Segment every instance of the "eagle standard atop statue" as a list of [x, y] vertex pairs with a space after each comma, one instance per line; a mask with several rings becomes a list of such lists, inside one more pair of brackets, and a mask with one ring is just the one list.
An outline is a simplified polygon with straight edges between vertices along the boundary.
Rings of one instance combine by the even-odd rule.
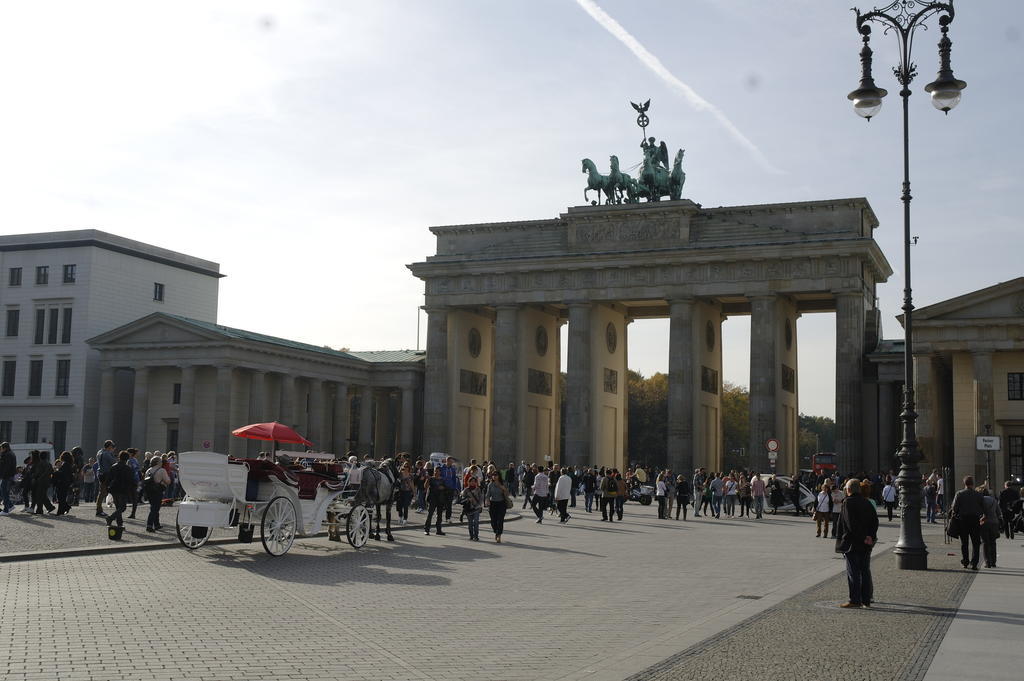
[[[678, 150], [670, 167], [668, 147], [664, 141], [658, 144], [656, 138], [646, 136], [646, 128], [649, 123], [647, 112], [651, 103], [649, 99], [642, 104], [630, 103], [638, 113], [637, 124], [643, 131], [640, 146], [643, 154], [642, 161], [635, 166], [639, 171], [639, 176], [634, 178], [620, 170], [618, 157], [613, 154], [610, 158], [611, 172], [606, 176], [599, 173], [594, 162], [587, 158], [582, 160], [582, 171], [588, 175], [588, 182], [584, 192], [584, 199], [594, 205], [600, 205], [602, 193], [607, 204], [638, 203], [642, 197], [649, 201], [658, 201], [666, 195], [672, 200], [680, 200], [685, 178], [681, 165], [685, 150]], [[589, 200], [588, 191], [598, 191], [597, 200]]]

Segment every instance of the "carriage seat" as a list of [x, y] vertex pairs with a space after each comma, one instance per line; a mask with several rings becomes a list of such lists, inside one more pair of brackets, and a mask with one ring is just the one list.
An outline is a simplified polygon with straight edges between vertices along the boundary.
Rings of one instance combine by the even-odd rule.
[[248, 467], [248, 472], [246, 490], [246, 500], [251, 501], [257, 500], [259, 483], [275, 478], [287, 485], [293, 487], [298, 487], [299, 483], [290, 471], [271, 461], [251, 458], [239, 458], [237, 459], [229, 459], [229, 463], [245, 463]]
[[311, 471], [296, 471], [292, 473], [296, 478], [298, 482], [298, 498], [308, 500], [315, 499], [319, 488], [323, 487], [330, 492], [338, 491], [344, 488], [345, 482], [333, 475]]

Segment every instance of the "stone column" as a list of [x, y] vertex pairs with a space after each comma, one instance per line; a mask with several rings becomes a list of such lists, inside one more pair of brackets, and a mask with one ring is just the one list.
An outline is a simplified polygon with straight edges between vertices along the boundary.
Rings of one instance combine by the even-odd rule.
[[591, 424], [591, 317], [592, 307], [590, 303], [571, 303], [569, 307], [567, 399], [566, 400], [566, 464], [584, 466], [593, 463]]
[[669, 300], [670, 322], [668, 398], [667, 467], [678, 473], [686, 474], [692, 472], [694, 457], [694, 357], [696, 350], [694, 346], [694, 326], [695, 308], [693, 299]]
[[309, 378], [309, 424], [308, 431], [305, 435], [307, 439], [314, 443], [314, 449], [318, 451], [327, 451], [328, 444], [325, 440], [325, 434], [323, 426], [324, 420], [324, 407], [323, 380], [316, 378]]
[[765, 441], [780, 436], [776, 431], [778, 401], [776, 392], [781, 389], [776, 378], [778, 373], [777, 346], [779, 320], [777, 296], [773, 295], [763, 295], [750, 298], [752, 311], [750, 339], [750, 434], [749, 452], [752, 469], [759, 471], [770, 471]]
[[[986, 426], [992, 427], [991, 434], [996, 434], [994, 416], [994, 398], [992, 368], [992, 351], [988, 350], [971, 351], [973, 367], [973, 386], [975, 411], [974, 420], [975, 435], [987, 435]], [[988, 473], [986, 463], [986, 456], [990, 456], [992, 460], [992, 475], [996, 474], [999, 467], [997, 463], [1003, 452], [993, 452], [989, 454], [980, 454], [975, 458], [980, 468], [985, 471], [985, 475], [976, 479], [981, 480], [985, 479]], [[1002, 483], [992, 487], [996, 480], [991, 480], [990, 487], [997, 495], [1002, 488]], [[941, 461], [934, 463], [936, 467], [941, 465]]]
[[836, 293], [836, 451], [838, 455], [838, 468], [841, 475], [857, 474], [864, 466], [862, 447], [862, 399], [865, 314], [865, 303], [863, 294], [859, 291]]
[[231, 414], [233, 367], [222, 365], [216, 367], [216, 399], [214, 415], [213, 451], [227, 454], [229, 450], [232, 425], [230, 421]]
[[179, 428], [178, 441], [179, 451], [190, 451], [195, 449], [194, 440], [195, 416], [195, 385], [197, 368], [193, 365], [185, 365], [180, 368], [180, 381], [181, 385], [178, 424]]
[[[935, 374], [933, 364], [934, 360], [930, 353], [915, 353], [913, 357], [914, 367], [914, 388], [915, 410], [917, 414], [916, 427], [917, 442], [923, 457], [940, 465], [942, 457], [936, 455], [937, 443], [941, 439], [936, 420], [936, 393], [934, 384]], [[962, 471], [959, 460], [955, 463], [957, 470], [955, 474], [962, 477], [963, 474], [976, 472], [972, 466]], [[904, 395], [901, 391], [898, 412], [902, 414]], [[901, 444], [903, 436], [902, 420], [899, 427]], [[955, 491], [947, 491], [947, 504]]]
[[149, 381], [150, 369], [144, 366], [135, 368], [134, 372], [131, 439], [130, 445], [143, 451], [148, 449], [146, 440], [147, 432], [149, 393]]
[[492, 459], [502, 467], [518, 459], [520, 448], [518, 439], [519, 431], [519, 415], [518, 410], [520, 394], [519, 368], [520, 364], [520, 323], [518, 306], [499, 306], [496, 311], [494, 361], [492, 419]]
[[404, 452], [412, 453], [414, 446], [415, 398], [415, 391], [413, 387], [405, 387], [401, 389], [401, 402], [400, 421], [401, 425], [400, 434], [400, 449]]
[[393, 448], [393, 441], [390, 436], [391, 416], [391, 400], [390, 389], [384, 388], [374, 390], [374, 427], [373, 448], [374, 456], [379, 460], [391, 455]]
[[[248, 419], [248, 423], [261, 423], [266, 421], [265, 415], [266, 389], [266, 371], [252, 370], [250, 374], [250, 385]], [[247, 440], [246, 450], [249, 457], [254, 458], [264, 448], [264, 443], [256, 440]]]
[[899, 440], [895, 436], [898, 417], [900, 410], [895, 399], [895, 387], [893, 383], [888, 381], [880, 381], [878, 385], [878, 407], [879, 457], [879, 464], [871, 467], [878, 472], [887, 471], [893, 464], [894, 458], [899, 446]]
[[98, 429], [97, 438], [100, 444], [104, 441], [113, 437], [115, 393], [115, 369], [108, 367], [101, 370], [98, 403]]
[[293, 428], [296, 424], [296, 407], [295, 403], [296, 399], [295, 378], [288, 374], [280, 374], [280, 403], [278, 421], [283, 424]]
[[334, 452], [338, 455], [346, 455], [349, 448], [348, 441], [350, 434], [350, 403], [348, 393], [348, 385], [344, 383], [335, 383], [335, 390], [333, 424], [333, 434]]
[[423, 415], [424, 413], [424, 454], [449, 451], [450, 392], [447, 350], [448, 346], [447, 319], [448, 311], [444, 308], [426, 308], [427, 316], [427, 329]]
[[367, 386], [363, 386], [360, 390], [359, 426], [357, 450], [360, 456], [370, 453], [373, 435], [372, 430], [373, 406], [373, 390]]

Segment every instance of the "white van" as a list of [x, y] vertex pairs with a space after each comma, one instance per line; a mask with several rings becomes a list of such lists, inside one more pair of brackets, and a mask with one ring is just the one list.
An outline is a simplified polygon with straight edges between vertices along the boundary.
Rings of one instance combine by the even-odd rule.
[[[450, 455], [438, 452], [430, 453], [429, 460], [429, 464], [433, 467], [437, 467], [445, 464]], [[456, 460], [456, 466], [458, 463]]]
[[11, 443], [10, 447], [16, 458], [17, 465], [22, 465], [25, 459], [29, 457], [31, 451], [36, 450], [47, 453], [49, 461], [53, 464], [54, 458], [54, 454], [53, 445], [49, 443], [43, 442], [41, 443]]

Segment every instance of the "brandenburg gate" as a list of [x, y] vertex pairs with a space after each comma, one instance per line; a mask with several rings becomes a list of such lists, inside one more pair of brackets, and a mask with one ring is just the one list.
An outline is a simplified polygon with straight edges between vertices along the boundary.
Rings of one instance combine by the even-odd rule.
[[624, 467], [627, 461], [627, 325], [636, 318], [669, 318], [667, 465], [676, 472], [722, 468], [722, 321], [729, 315], [751, 315], [750, 380], [750, 467], [769, 471], [767, 440], [778, 440], [776, 469], [790, 474], [798, 469], [798, 402], [797, 319], [803, 312], [836, 312], [836, 448], [843, 473], [861, 469], [862, 393], [865, 339], [877, 316], [875, 288], [893, 273], [872, 233], [879, 223], [865, 198], [710, 208], [682, 198], [684, 150], [679, 150], [670, 163], [667, 144], [647, 136], [649, 102], [634, 104], [643, 133], [637, 179], [620, 170], [618, 157], [610, 156], [611, 173], [603, 177], [589, 158], [581, 162], [592, 204], [570, 208], [556, 219], [433, 227], [437, 253], [408, 267], [424, 283], [428, 322], [423, 416], [425, 452], [446, 452], [465, 462], [472, 458], [500, 463], [560, 460], [561, 325], [568, 323], [564, 464]]
[[878, 223], [866, 199], [847, 199], [706, 209], [688, 200], [575, 207], [555, 219], [436, 227], [437, 253], [409, 267], [424, 282], [428, 320], [424, 412], [425, 451], [449, 452], [461, 460], [532, 461], [559, 460], [560, 327], [568, 321], [567, 352], [565, 463], [624, 467], [626, 453], [627, 357], [628, 325], [633, 319], [669, 317], [668, 465], [675, 471], [720, 467], [722, 459], [721, 414], [721, 322], [729, 315], [751, 315], [750, 386], [750, 447], [752, 468], [768, 471], [766, 440], [780, 440], [778, 470], [796, 471], [798, 410], [797, 319], [803, 312], [836, 312], [836, 411], [838, 463], [844, 472], [860, 467], [862, 371], [866, 320], [874, 314], [875, 290], [892, 272], [872, 234]]

